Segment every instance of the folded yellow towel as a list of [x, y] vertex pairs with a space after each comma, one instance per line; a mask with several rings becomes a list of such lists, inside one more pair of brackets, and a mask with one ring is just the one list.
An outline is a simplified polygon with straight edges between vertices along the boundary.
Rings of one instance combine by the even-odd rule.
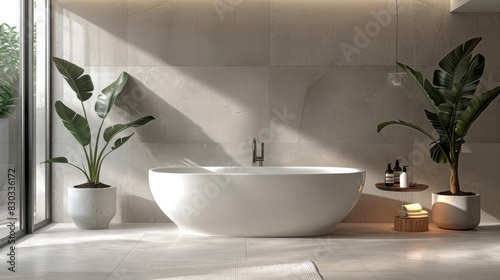
[[401, 211], [399, 212], [399, 216], [402, 218], [421, 218], [428, 217], [428, 212], [425, 210], [421, 210], [419, 211], [408, 212], [406, 211]]
[[418, 203], [413, 203], [411, 204], [403, 205], [402, 210], [408, 212], [412, 212], [419, 211], [423, 209], [421, 205]]
[[409, 219], [413, 219], [424, 218], [428, 218], [428, 215], [415, 215], [417, 216], [413, 216], [401, 217], [400, 215], [400, 218]]

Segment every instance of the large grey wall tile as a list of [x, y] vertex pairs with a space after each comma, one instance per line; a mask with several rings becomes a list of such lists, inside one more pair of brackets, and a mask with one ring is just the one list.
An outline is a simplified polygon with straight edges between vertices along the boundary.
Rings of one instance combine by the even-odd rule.
[[477, 49], [485, 55], [490, 64], [496, 65], [500, 65], [500, 56], [497, 55], [500, 42], [499, 36], [492, 36], [492, 30], [496, 30], [500, 25], [500, 13], [449, 13], [449, 7], [450, 5], [448, 0], [424, 0], [420, 1], [406, 0], [400, 0], [400, 6], [398, 52], [398, 60], [406, 64], [426, 66], [436, 65], [440, 59], [457, 46], [469, 39], [476, 37], [483, 37], [483, 41]]
[[382, 122], [398, 119], [411, 119], [411, 100], [403, 89], [390, 86], [387, 81], [387, 75], [395, 70], [391, 67], [273, 67], [271, 75], [271, 119], [276, 118], [276, 110], [290, 117], [283, 121], [279, 118], [277, 122], [271, 122], [271, 128], [275, 136], [273, 141], [282, 142], [320, 142], [324, 141], [333, 142], [398, 142], [411, 141], [411, 134], [394, 131], [385, 131], [381, 134], [377, 134], [377, 125]]
[[396, 57], [396, 47], [394, 43], [396, 39], [397, 9], [395, 0], [373, 0], [369, 1], [325, 0], [306, 1], [298, 0], [271, 0], [271, 65], [392, 65]]
[[259, 131], [269, 127], [268, 111], [269, 113], [269, 69], [264, 67], [130, 67], [129, 71], [133, 78], [130, 83], [131, 93], [137, 96], [138, 101], [134, 111], [139, 111], [143, 114], [151, 114], [158, 119], [142, 129], [144, 138], [135, 140], [147, 142], [217, 142], [224, 143], [245, 141], [249, 138], [258, 135]]
[[126, 65], [127, 61], [127, 0], [110, 0], [102, 1], [94, 0], [90, 1], [86, 0], [57, 0], [52, 2], [52, 55], [62, 57], [80, 65]]
[[128, 64], [133, 65], [176, 65], [180, 66], [197, 65], [211, 66], [216, 65], [234, 66], [245, 65], [269, 65], [269, 0], [243, 1], [228, 1], [234, 4], [227, 9], [218, 7], [216, 1], [194, 0], [175, 0], [171, 1], [155, 0], [129, 1], [128, 34]]

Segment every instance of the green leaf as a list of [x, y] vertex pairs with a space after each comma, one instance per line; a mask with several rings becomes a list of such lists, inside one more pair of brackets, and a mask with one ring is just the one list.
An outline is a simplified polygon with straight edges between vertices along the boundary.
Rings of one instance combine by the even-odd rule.
[[446, 90], [452, 90], [454, 84], [460, 83], [460, 82], [466, 75], [469, 64], [471, 57], [470, 53], [466, 56], [461, 58], [455, 68], [453, 72], [449, 73], [445, 71], [438, 69], [434, 71], [434, 75], [433, 82], [434, 86], [439, 90], [443, 92]]
[[469, 63], [469, 68], [465, 77], [461, 84], [463, 84], [463, 95], [470, 95], [474, 94], [476, 90], [484, 71], [485, 65], [485, 58], [481, 54], [477, 54], [472, 60], [470, 64]]
[[117, 149], [124, 144], [132, 137], [134, 133], [131, 134], [131, 135], [121, 138], [117, 139], [114, 144], [114, 146], [110, 149], [115, 150]]
[[438, 106], [445, 102], [445, 99], [439, 91], [426, 79], [424, 83], [424, 87], [425, 91], [424, 93], [428, 99], [432, 100], [432, 102], [436, 105], [434, 106]]
[[68, 162], [67, 158], [63, 157], [57, 157], [55, 158], [54, 158], [47, 160], [43, 162], [41, 162], [41, 164], [46, 163], [68, 163]]
[[419, 87], [426, 97], [428, 101], [436, 113], [440, 112], [438, 106], [445, 101], [444, 97], [440, 94], [440, 92], [435, 89], [428, 80], [424, 80], [423, 75], [419, 72], [406, 65], [397, 62], [397, 65], [405, 71], [409, 76], [413, 78]]
[[[465, 95], [469, 95], [474, 93], [480, 78], [484, 70], [484, 57], [481, 55], [477, 55], [472, 58], [472, 52], [481, 40], [479, 36], [478, 38], [474, 38], [458, 46], [444, 57], [440, 62], [439, 65], [441, 69], [437, 69], [434, 73], [433, 83], [437, 90], [445, 96], [448, 103], [455, 104], [459, 98]], [[462, 86], [460, 90], [456, 88], [457, 84]], [[451, 115], [456, 116], [456, 114]]]
[[472, 124], [479, 116], [500, 93], [500, 86], [476, 96], [469, 102], [468, 106], [461, 115], [457, 123], [455, 130], [455, 136], [464, 138]]
[[123, 89], [128, 80], [128, 73], [122, 72], [116, 81], [115, 81], [107, 87], [103, 89], [101, 94], [99, 94], [95, 105], [95, 110], [98, 116], [102, 118], [106, 118], [110, 111], [116, 99]]
[[[442, 117], [446, 118], [445, 113], [441, 111], [439, 116], [436, 114], [425, 109], [425, 113], [427, 118], [431, 123], [431, 124], [440, 137], [441, 138], [447, 138], [448, 134], [446, 128], [442, 126], [443, 120], [440, 118]], [[445, 104], [447, 103], [443, 103], [440, 107]]]
[[432, 141], [436, 141], [436, 139], [429, 133], [419, 126], [414, 124], [410, 123], [400, 120], [396, 121], [391, 121], [380, 123], [377, 127], [377, 132], [379, 133], [386, 127], [390, 125], [400, 125], [412, 128], [418, 131], [419, 131], [430, 138]]
[[59, 116], [62, 120], [64, 125], [70, 132], [74, 137], [82, 146], [86, 146], [90, 143], [91, 139], [91, 133], [89, 125], [87, 120], [82, 116], [78, 114], [71, 109], [65, 105], [60, 101], [56, 101], [55, 106], [56, 111]]
[[[439, 63], [439, 65], [448, 76], [445, 80], [449, 80], [454, 81], [454, 77], [460, 75], [456, 75], [464, 70], [457, 66], [461, 64], [465, 57], [469, 56], [482, 39], [481, 37], [477, 37], [469, 40], [462, 44], [458, 46], [443, 58]], [[452, 85], [453, 83], [446, 85]]]
[[60, 73], [64, 78], [72, 89], [76, 94], [79, 100], [83, 102], [89, 99], [92, 95], [92, 91], [94, 90], [94, 86], [90, 76], [88, 75], [83, 75], [84, 69], [70, 62], [60, 58], [52, 57], [52, 60]]
[[449, 153], [449, 144], [446, 142], [442, 142], [441, 139], [440, 140], [432, 145], [431, 149], [430, 150], [430, 155], [433, 161], [437, 163], [448, 163], [447, 156]]
[[128, 128], [134, 127], [139, 127], [144, 125], [155, 119], [154, 117], [150, 116], [146, 116], [131, 122], [127, 124], [119, 124], [108, 127], [105, 131], [103, 135], [104, 141], [108, 142], [115, 136], [122, 131]]
[[57, 158], [53, 158], [40, 163], [40, 164], [49, 163], [63, 163], [68, 164], [73, 167], [77, 169], [82, 172], [87, 179], [88, 182], [90, 182], [90, 179], [85, 169], [86, 168], [81, 168], [71, 163], [64, 157], [55, 157]]
[[480, 79], [484, 71], [485, 64], [485, 60], [483, 56], [479, 54], [473, 57], [472, 53], [474, 49], [481, 40], [481, 38], [474, 38], [457, 47], [441, 60], [440, 65], [441, 69], [437, 69], [434, 73], [434, 77], [433, 82], [437, 90], [442, 93], [445, 98], [447, 105], [438, 106], [442, 112], [438, 114], [446, 128], [453, 131], [456, 124], [460, 116], [467, 107], [477, 88]]

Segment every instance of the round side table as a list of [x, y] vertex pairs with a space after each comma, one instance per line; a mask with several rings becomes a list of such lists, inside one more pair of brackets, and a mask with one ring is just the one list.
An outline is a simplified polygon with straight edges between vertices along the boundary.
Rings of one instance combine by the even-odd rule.
[[[394, 230], [398, 231], [407, 232], [423, 232], [428, 231], [428, 217], [422, 218], [402, 218], [398, 215], [394, 217]], [[416, 183], [410, 183], [409, 188], [400, 188], [398, 184], [392, 187], [385, 186], [385, 183], [376, 183], [376, 187], [381, 190], [385, 191], [402, 192], [415, 192], [424, 191], [430, 187], [427, 185]]]

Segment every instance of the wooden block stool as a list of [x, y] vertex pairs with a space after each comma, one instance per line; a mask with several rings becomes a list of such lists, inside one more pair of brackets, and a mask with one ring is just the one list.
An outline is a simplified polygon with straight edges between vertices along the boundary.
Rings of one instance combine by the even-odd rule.
[[398, 216], [395, 216], [394, 221], [394, 230], [398, 231], [409, 232], [423, 232], [428, 231], [428, 217], [424, 218], [402, 218]]

